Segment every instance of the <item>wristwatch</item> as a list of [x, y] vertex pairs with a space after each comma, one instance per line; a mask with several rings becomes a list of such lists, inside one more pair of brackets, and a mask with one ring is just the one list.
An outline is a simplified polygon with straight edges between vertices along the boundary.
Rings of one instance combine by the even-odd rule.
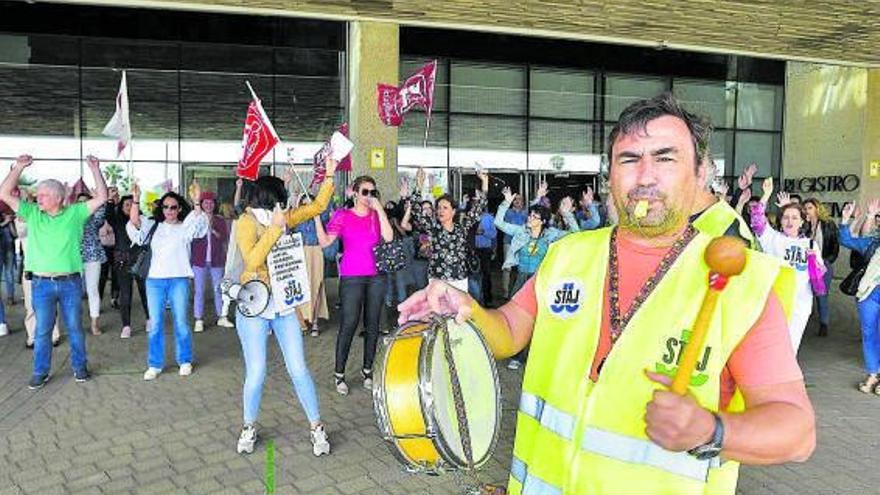
[[712, 413], [715, 420], [715, 426], [712, 438], [707, 443], [697, 446], [687, 452], [699, 460], [708, 460], [716, 457], [721, 453], [724, 436], [724, 427], [723, 422], [718, 414]]

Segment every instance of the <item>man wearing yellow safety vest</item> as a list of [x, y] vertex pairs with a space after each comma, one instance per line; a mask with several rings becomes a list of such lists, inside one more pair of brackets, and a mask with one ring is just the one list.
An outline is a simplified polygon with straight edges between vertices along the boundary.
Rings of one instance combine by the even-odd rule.
[[620, 219], [617, 227], [573, 234], [553, 244], [536, 274], [508, 304], [494, 311], [481, 308], [467, 294], [437, 280], [400, 305], [401, 320], [420, 318], [429, 312], [455, 314], [458, 321], [470, 318], [483, 334], [497, 359], [512, 355], [530, 343], [530, 356], [523, 380], [508, 493], [518, 495], [735, 494], [739, 463], [770, 464], [807, 460], [815, 446], [815, 417], [788, 337], [786, 315], [791, 313], [793, 274], [774, 259], [748, 249], [745, 269], [721, 293], [697, 367], [690, 380], [688, 396], [667, 391], [708, 285], [708, 268], [702, 256], [711, 238], [727, 231], [732, 216], [718, 207], [689, 222], [689, 214], [703, 210], [699, 203], [705, 181], [711, 125], [684, 110], [670, 94], [634, 103], [622, 113], [609, 138], [610, 187]]

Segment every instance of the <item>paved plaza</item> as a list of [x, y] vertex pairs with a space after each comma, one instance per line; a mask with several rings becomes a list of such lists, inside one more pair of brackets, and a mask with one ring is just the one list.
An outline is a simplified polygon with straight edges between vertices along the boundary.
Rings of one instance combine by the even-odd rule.
[[[24, 338], [21, 301], [8, 313], [13, 333], [0, 339], [0, 494], [257, 494], [266, 492], [267, 442], [273, 442], [275, 494], [432, 494], [463, 493], [460, 479], [450, 475], [432, 477], [405, 473], [381, 441], [374, 419], [371, 397], [355, 378], [362, 354], [358, 338], [348, 366], [352, 394], [340, 397], [333, 388], [332, 372], [337, 313], [319, 338], [306, 338], [308, 362], [318, 387], [322, 417], [329, 429], [333, 454], [318, 459], [312, 456], [304, 414], [295, 398], [276, 345], [271, 345], [269, 374], [265, 385], [260, 420], [262, 440], [252, 456], [239, 455], [234, 451], [241, 420], [242, 361], [235, 330], [212, 327], [194, 337], [196, 358], [194, 375], [182, 379], [173, 365], [154, 382], [144, 382], [145, 338], [142, 314], [134, 316], [135, 332], [130, 340], [118, 339], [119, 317], [105, 300], [104, 335], [87, 337], [92, 381], [82, 384], [73, 382], [66, 339], [54, 352], [52, 380], [40, 391], [27, 390], [32, 353], [24, 348]], [[800, 356], [818, 418], [819, 447], [810, 461], [801, 465], [742, 469], [739, 492], [743, 494], [880, 494], [880, 471], [873, 463], [873, 452], [880, 440], [877, 420], [880, 397], [862, 394], [853, 386], [861, 377], [858, 325], [853, 301], [836, 295], [831, 337], [819, 340], [811, 323]], [[504, 398], [502, 435], [494, 457], [480, 474], [487, 481], [505, 481], [511, 455], [516, 406], [522, 371], [512, 371], [499, 368]]]

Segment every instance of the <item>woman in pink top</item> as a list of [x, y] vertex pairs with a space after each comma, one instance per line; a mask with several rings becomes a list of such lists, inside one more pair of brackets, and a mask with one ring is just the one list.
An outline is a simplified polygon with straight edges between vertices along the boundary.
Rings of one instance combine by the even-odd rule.
[[349, 392], [345, 379], [345, 369], [352, 341], [363, 311], [363, 323], [366, 334], [362, 370], [365, 388], [372, 389], [372, 367], [378, 339], [380, 313], [385, 290], [385, 277], [378, 277], [373, 248], [381, 242], [390, 242], [393, 238], [393, 231], [380, 201], [374, 178], [367, 176], [362, 176], [355, 179], [352, 185], [354, 205], [350, 208], [340, 209], [334, 212], [325, 230], [316, 216], [315, 222], [319, 242], [322, 247], [327, 247], [338, 238], [342, 238], [343, 252], [339, 266], [342, 313], [336, 347], [335, 379], [337, 391], [344, 396]]

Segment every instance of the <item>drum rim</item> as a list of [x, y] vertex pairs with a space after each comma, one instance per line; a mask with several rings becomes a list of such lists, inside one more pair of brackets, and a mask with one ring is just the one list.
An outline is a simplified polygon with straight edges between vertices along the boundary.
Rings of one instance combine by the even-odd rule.
[[[430, 325], [429, 321], [410, 320], [389, 335], [384, 337], [379, 361], [375, 371], [372, 392], [374, 413], [376, 414], [377, 426], [388, 450], [404, 467], [408, 472], [417, 473], [438, 474], [444, 471], [445, 460], [440, 455], [436, 466], [432, 467], [420, 464], [410, 459], [403, 453], [398, 441], [391, 430], [384, 385], [384, 373], [388, 360], [390, 344], [406, 329], [417, 325]], [[428, 419], [424, 418], [426, 425], [426, 438], [431, 439], [433, 445], [437, 448], [435, 438], [436, 432], [433, 428], [433, 417]], [[424, 414], [424, 409], [422, 385], [419, 383], [419, 399]], [[419, 362], [419, 374], [423, 373]], [[434, 332], [426, 332], [426, 337]], [[423, 338], [421, 345], [423, 347], [425, 343]], [[423, 353], [420, 350], [420, 360]]]
[[[429, 356], [425, 353], [420, 355], [420, 373], [424, 372], [421, 367], [425, 366], [425, 386], [428, 390], [427, 394], [431, 397], [430, 411], [428, 411], [433, 432], [432, 441], [440, 453], [443, 460], [455, 469], [464, 471], [468, 470], [467, 461], [454, 453], [451, 446], [436, 429], [436, 418], [432, 390], [432, 382], [429, 370], [430, 366]], [[492, 454], [496, 450], [501, 424], [501, 393], [500, 382], [494, 357], [479, 329], [468, 319], [464, 324], [470, 327], [477, 337], [487, 355], [496, 392], [495, 397], [495, 424], [489, 447], [485, 455], [480, 459], [474, 459], [473, 470], [481, 467], [490, 459]], [[443, 315], [442, 317], [454, 321], [453, 315]], [[432, 345], [436, 339], [437, 335], [431, 332]], [[431, 345], [430, 352], [432, 358], [435, 347]]]

